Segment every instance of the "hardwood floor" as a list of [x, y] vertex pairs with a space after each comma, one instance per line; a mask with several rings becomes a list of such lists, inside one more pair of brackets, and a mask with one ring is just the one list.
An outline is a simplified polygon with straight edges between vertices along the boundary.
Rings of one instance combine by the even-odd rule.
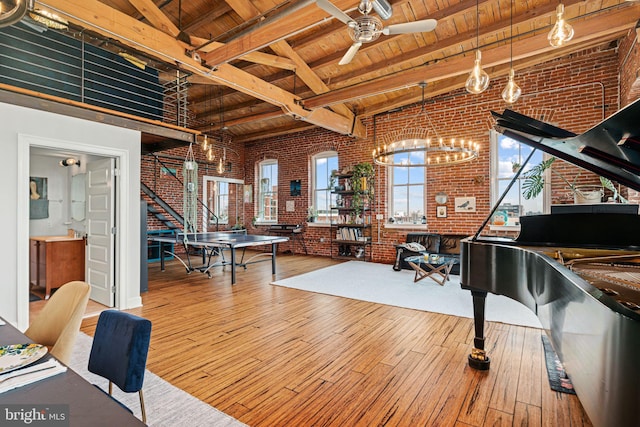
[[[212, 280], [199, 273], [186, 274], [182, 266], [174, 261], [161, 273], [157, 264], [151, 264], [149, 271], [149, 292], [143, 295], [144, 306], [130, 312], [149, 318], [153, 323], [148, 369], [178, 387], [251, 426], [489, 426], [571, 426], [591, 425], [576, 396], [553, 392], [548, 385], [539, 330], [496, 323], [488, 323], [486, 345], [492, 359], [491, 370], [483, 372], [473, 370], [466, 365], [473, 335], [471, 319], [400, 308], [295, 290], [271, 285], [270, 263], [255, 264], [238, 272], [236, 285], [230, 286], [230, 271], [215, 270]], [[299, 255], [280, 255], [278, 259], [278, 280], [337, 263], [327, 258]], [[82, 330], [92, 336], [97, 317], [84, 319]]]

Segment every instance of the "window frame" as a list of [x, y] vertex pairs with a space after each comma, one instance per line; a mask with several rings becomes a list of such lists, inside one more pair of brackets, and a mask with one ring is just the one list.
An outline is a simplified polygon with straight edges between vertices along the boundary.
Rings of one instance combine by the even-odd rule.
[[[426, 214], [428, 205], [427, 196], [427, 167], [399, 167], [395, 166], [387, 168], [387, 226], [406, 227], [426, 226]], [[409, 210], [411, 205], [410, 199], [411, 187], [422, 187], [421, 191], [422, 203], [422, 215], [418, 214], [412, 220], [408, 212], [404, 217], [410, 220], [397, 221], [394, 210], [395, 204], [395, 189], [401, 187], [407, 187], [407, 210]], [[407, 184], [396, 184], [396, 170], [402, 168], [407, 169]], [[423, 170], [422, 183], [411, 183], [411, 170]], [[408, 156], [407, 161], [410, 161], [410, 156], [417, 153], [401, 153]], [[393, 217], [393, 222], [389, 221]], [[423, 159], [420, 163], [424, 163]]]
[[[508, 138], [493, 129], [490, 132], [490, 207], [494, 207], [503, 193], [500, 189], [500, 182], [511, 182], [516, 172], [507, 177], [500, 177], [500, 144], [503, 138]], [[551, 173], [548, 169], [544, 176], [544, 189], [539, 197], [542, 202], [542, 213], [547, 215], [550, 211], [551, 199], [550, 183]], [[537, 160], [533, 157], [518, 178], [519, 182], [513, 184], [519, 187], [519, 201], [525, 200], [520, 186], [523, 179], [524, 172], [532, 168], [542, 160], [547, 160], [550, 156], [541, 150], [542, 157]], [[519, 215], [516, 217], [509, 216], [509, 220], [507, 224], [498, 226], [494, 225], [492, 220], [489, 225], [494, 228], [498, 227], [508, 229], [518, 230], [520, 226], [519, 217], [527, 215]], [[517, 141], [513, 141], [519, 145], [519, 153], [518, 151], [519, 163], [522, 165], [532, 148], [525, 144]], [[526, 147], [529, 151], [524, 152], [520, 149]], [[514, 218], [512, 222], [510, 218]]]
[[[256, 185], [258, 190], [255, 208], [256, 215], [255, 215], [257, 223], [266, 224], [275, 224], [278, 220], [278, 210], [279, 206], [278, 202], [279, 186], [279, 163], [277, 159], [265, 159], [257, 163]], [[276, 166], [275, 181], [276, 190], [263, 192], [263, 189], [261, 183], [264, 178], [263, 175], [263, 167], [272, 167]], [[271, 193], [271, 199], [272, 203], [275, 202], [275, 205], [271, 204], [269, 209], [274, 211], [274, 218], [269, 217], [269, 220], [265, 216], [265, 212], [260, 210], [264, 207], [264, 198], [263, 194]], [[273, 185], [271, 187], [273, 190]]]
[[[206, 209], [204, 206], [202, 218], [203, 224], [203, 229], [207, 230], [209, 226], [214, 225], [215, 221], [211, 222], [212, 218], [210, 218], [207, 208], [209, 208], [209, 201], [208, 196], [209, 186], [213, 185], [217, 186], [221, 182], [228, 184], [229, 192], [227, 195], [227, 208], [228, 210], [227, 221], [218, 221], [218, 225], [228, 225], [230, 222], [230, 203], [232, 202], [231, 197], [231, 184], [239, 184], [244, 185], [244, 180], [205, 175], [203, 178], [202, 199], [205, 203]], [[213, 212], [219, 219], [218, 207], [219, 200], [215, 200]]]
[[[327, 150], [311, 156], [310, 163], [310, 171], [311, 171], [309, 183], [309, 207], [313, 206], [318, 215], [315, 222], [321, 224], [330, 224], [335, 216], [337, 218], [337, 212], [335, 209], [331, 209], [332, 206], [336, 206], [336, 194], [332, 193], [332, 190], [330, 186], [331, 180], [331, 167], [327, 166], [327, 188], [322, 189], [316, 188], [317, 176], [318, 172], [317, 167], [317, 161], [321, 159], [329, 159], [336, 158], [335, 170], [339, 170], [339, 156], [337, 151], [333, 150]], [[326, 193], [326, 200], [328, 200], [327, 210], [326, 214], [320, 215], [321, 210], [319, 208], [316, 196], [318, 191], [322, 191]]]

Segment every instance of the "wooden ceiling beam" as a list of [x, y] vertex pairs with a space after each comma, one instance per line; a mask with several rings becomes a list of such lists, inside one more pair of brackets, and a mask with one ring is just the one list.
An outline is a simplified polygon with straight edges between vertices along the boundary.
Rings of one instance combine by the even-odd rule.
[[[129, 0], [132, 5], [147, 19], [152, 26], [158, 30], [177, 38], [181, 31], [160, 8], [158, 8], [152, 0]], [[243, 59], [249, 62], [291, 70], [295, 68], [293, 61], [273, 55], [266, 54], [261, 52], [253, 52], [243, 56]], [[199, 46], [204, 45], [210, 41], [189, 35], [190, 41], [190, 46], [195, 49]], [[218, 42], [211, 42], [201, 51], [205, 52], [224, 45]]]
[[[433, 57], [455, 47], [475, 41], [476, 28], [467, 31], [445, 39], [439, 40], [433, 44], [413, 50], [394, 58], [393, 64], [397, 66], [415, 61], [425, 57]], [[367, 79], [372, 76], [378, 76], [388, 68], [388, 61], [382, 61], [367, 68], [365, 74], [361, 70], [340, 74], [337, 81], [332, 82], [332, 89], [349, 86]], [[532, 20], [537, 20], [544, 16], [554, 14], [557, 4], [548, 4], [534, 9], [528, 9], [523, 13], [514, 16], [514, 27]], [[481, 32], [480, 37], [482, 49], [482, 40], [489, 37], [494, 38], [510, 29], [510, 19], [495, 22], [491, 25], [480, 28]], [[319, 62], [309, 64], [313, 69], [318, 70], [328, 67], [335, 67], [335, 62], [343, 55], [340, 51], [333, 55], [325, 57]], [[389, 41], [380, 39], [375, 42], [363, 45], [359, 53], [378, 47], [381, 42]], [[565, 8], [578, 3], [583, 3], [583, 0], [565, 0]]]
[[[336, 103], [342, 103], [415, 85], [421, 82], [430, 82], [459, 75], [468, 73], [470, 69], [469, 65], [472, 52], [467, 55], [461, 56], [414, 68], [408, 71], [350, 86], [336, 89], [329, 93], [308, 98], [303, 101], [304, 106], [311, 109]], [[609, 13], [606, 17], [594, 16], [572, 23], [576, 34], [570, 44], [575, 44], [620, 33], [634, 27], [640, 10], [640, 4], [629, 4], [629, 6]], [[523, 40], [513, 42], [513, 59], [517, 60], [550, 52], [555, 49], [549, 45], [546, 32]], [[485, 68], [506, 63], [510, 57], [510, 45], [506, 44], [489, 49], [482, 49], [483, 64]]]
[[213, 71], [185, 54], [188, 45], [177, 40], [171, 36], [114, 9], [96, 0], [42, 0], [41, 4], [66, 18], [73, 23], [119, 41], [124, 44], [166, 62], [174, 63], [195, 73], [269, 103], [277, 106], [297, 120], [304, 120], [310, 123], [341, 134], [364, 137], [367, 135], [354, 127], [353, 122], [341, 115], [324, 108], [311, 111], [299, 106], [299, 98], [248, 73], [224, 63]]
[[[295, 70], [296, 74], [314, 93], [319, 94], [329, 92], [330, 89], [285, 40], [279, 40], [269, 46], [278, 56], [289, 58], [296, 66]], [[250, 20], [261, 14], [261, 11], [250, 3], [243, 0], [227, 0], [228, 4], [245, 20]], [[336, 104], [330, 108], [337, 113], [353, 121], [354, 127], [358, 128], [357, 134], [366, 134], [366, 130], [363, 124], [356, 118], [351, 110], [345, 104]]]
[[[284, 19], [285, 13], [282, 13], [271, 19], [267, 18], [261, 23], [253, 27], [249, 32], [229, 41], [222, 46], [208, 53], [204, 57], [208, 63], [215, 67], [241, 57], [247, 53], [264, 48], [291, 35], [307, 29], [308, 27], [333, 18], [317, 6], [313, 0], [301, 0], [302, 3], [293, 5], [295, 16], [289, 15]], [[334, 0], [333, 4], [342, 10], [353, 6], [353, 0]]]

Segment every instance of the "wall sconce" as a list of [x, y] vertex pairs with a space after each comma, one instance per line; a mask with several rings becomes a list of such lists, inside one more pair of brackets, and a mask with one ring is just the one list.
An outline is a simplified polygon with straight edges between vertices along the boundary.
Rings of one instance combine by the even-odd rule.
[[62, 166], [66, 167], [76, 165], [76, 166], [80, 166], [80, 159], [68, 158], [67, 159], [61, 160], [59, 163], [60, 166]]
[[25, 15], [27, 11], [32, 9], [34, 5], [34, 0], [16, 0], [12, 1], [8, 0], [0, 0], [0, 28], [9, 26], [21, 20]]

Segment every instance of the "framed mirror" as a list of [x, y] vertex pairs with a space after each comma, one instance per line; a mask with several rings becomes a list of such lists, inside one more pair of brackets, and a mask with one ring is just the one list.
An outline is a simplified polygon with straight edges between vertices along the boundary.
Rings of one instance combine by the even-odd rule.
[[85, 180], [85, 174], [77, 174], [71, 177], [71, 216], [73, 220], [78, 221], [84, 221], [85, 217], [85, 203], [86, 199]]

